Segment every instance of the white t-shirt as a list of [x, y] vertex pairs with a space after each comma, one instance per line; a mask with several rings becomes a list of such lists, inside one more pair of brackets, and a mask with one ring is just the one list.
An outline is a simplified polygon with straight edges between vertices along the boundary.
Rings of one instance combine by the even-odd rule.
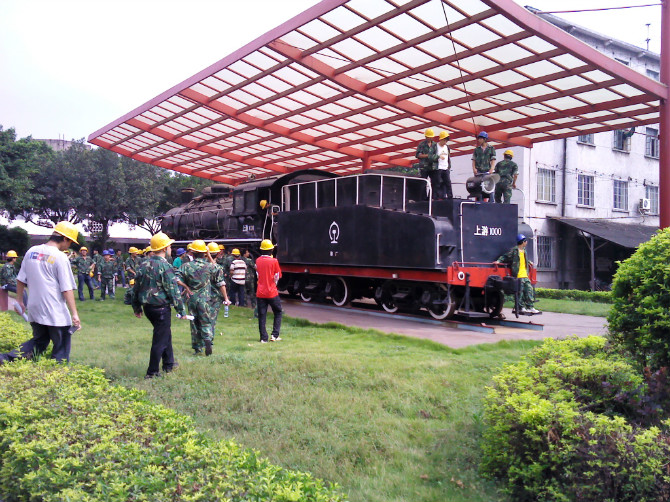
[[54, 246], [43, 244], [29, 248], [25, 255], [17, 279], [26, 284], [29, 290], [29, 298], [27, 308], [27, 313], [30, 321], [49, 326], [68, 326], [72, 324], [71, 316], [62, 293], [68, 291], [76, 289], [75, 282], [69, 261], [66, 255]]
[[[446, 143], [443, 147], [438, 144], [437, 147], [437, 153], [439, 157], [438, 162], [438, 169], [446, 170], [449, 169], [449, 158], [450, 152], [449, 147]], [[444, 155], [444, 159], [442, 158]]]

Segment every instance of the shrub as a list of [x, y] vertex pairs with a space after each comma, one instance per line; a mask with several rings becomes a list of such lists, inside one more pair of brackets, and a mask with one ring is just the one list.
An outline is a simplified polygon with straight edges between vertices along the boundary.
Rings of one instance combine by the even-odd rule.
[[6, 312], [0, 312], [0, 352], [7, 352], [12, 350], [18, 348], [20, 344], [32, 337], [32, 332], [24, 322], [17, 322], [12, 319], [10, 314]]
[[560, 341], [548, 340], [518, 364], [508, 366], [494, 378], [493, 386], [487, 389], [485, 412], [488, 427], [484, 434], [482, 471], [486, 475], [503, 481], [505, 490], [516, 500], [566, 501], [670, 500], [670, 477], [665, 467], [670, 451], [670, 421], [663, 421], [663, 407], [668, 408], [667, 379], [649, 375], [648, 379], [657, 382], [654, 392], [649, 392], [650, 384], [600, 336]]
[[551, 289], [543, 288], [536, 288], [536, 298], [561, 299], [580, 301], [589, 301], [599, 303], [612, 303], [613, 299], [611, 291], [594, 291], [572, 290]]
[[661, 230], [649, 241], [640, 245], [637, 251], [629, 258], [621, 263], [614, 278], [612, 291], [614, 299], [614, 305], [608, 316], [609, 328], [614, 344], [630, 352], [641, 367], [649, 366], [653, 369], [670, 366], [670, 229]]
[[0, 366], [0, 491], [5, 500], [36, 500], [51, 502], [67, 500], [88, 501], [239, 501], [243, 500], [302, 501], [338, 501], [343, 499], [336, 489], [307, 474], [283, 469], [269, 463], [254, 451], [242, 448], [230, 441], [211, 441], [196, 431], [193, 421], [188, 417], [147, 401], [142, 392], [110, 385], [101, 370], [76, 365], [65, 366], [46, 359], [36, 363], [20, 361]]

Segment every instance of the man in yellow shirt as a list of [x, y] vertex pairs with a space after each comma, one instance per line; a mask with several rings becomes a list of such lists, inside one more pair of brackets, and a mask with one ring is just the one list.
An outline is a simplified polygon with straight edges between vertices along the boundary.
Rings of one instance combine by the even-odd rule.
[[526, 247], [528, 242], [526, 236], [522, 234], [517, 234], [517, 245], [505, 254], [498, 258], [497, 262], [506, 264], [511, 268], [512, 276], [516, 277], [520, 280], [519, 311], [520, 314], [538, 314], [542, 313], [534, 307], [534, 291], [528, 275], [529, 268], [533, 265], [528, 259], [526, 253]]

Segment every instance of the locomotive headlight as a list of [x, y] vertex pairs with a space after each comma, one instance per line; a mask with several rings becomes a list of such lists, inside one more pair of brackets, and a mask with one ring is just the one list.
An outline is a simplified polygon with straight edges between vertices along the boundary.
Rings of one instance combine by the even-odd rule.
[[500, 176], [497, 174], [482, 174], [474, 176], [467, 179], [466, 184], [466, 188], [471, 196], [477, 196], [483, 194], [490, 194], [494, 192], [496, 183], [500, 180]]

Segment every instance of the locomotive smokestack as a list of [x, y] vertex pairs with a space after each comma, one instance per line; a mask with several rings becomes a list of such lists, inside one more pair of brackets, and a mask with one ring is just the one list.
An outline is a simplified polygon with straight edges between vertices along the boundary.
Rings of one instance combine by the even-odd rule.
[[193, 199], [195, 190], [194, 188], [185, 188], [181, 189], [181, 202], [185, 204], [189, 202]]

